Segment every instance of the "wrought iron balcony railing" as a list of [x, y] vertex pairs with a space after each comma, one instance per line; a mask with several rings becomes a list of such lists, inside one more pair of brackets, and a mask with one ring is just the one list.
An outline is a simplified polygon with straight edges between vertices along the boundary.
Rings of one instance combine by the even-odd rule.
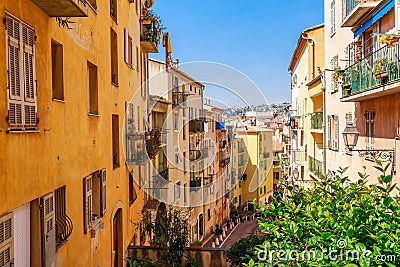
[[316, 112], [311, 114], [311, 129], [314, 129], [321, 130], [323, 126], [323, 112]]
[[318, 176], [322, 175], [322, 162], [310, 156], [309, 157], [309, 170], [314, 174]]
[[378, 88], [388, 83], [400, 80], [400, 61], [399, 57], [400, 53], [400, 45], [397, 44], [393, 46], [386, 46], [369, 55], [348, 68], [344, 72], [344, 81], [342, 85], [342, 93], [344, 98], [363, 92]]

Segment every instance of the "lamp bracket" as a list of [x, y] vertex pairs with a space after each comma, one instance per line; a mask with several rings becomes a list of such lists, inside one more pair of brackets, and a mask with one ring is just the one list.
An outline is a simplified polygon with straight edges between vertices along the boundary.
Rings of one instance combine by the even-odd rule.
[[353, 151], [358, 152], [359, 156], [363, 158], [369, 156], [370, 156], [383, 162], [391, 162], [392, 164], [392, 171], [394, 175], [396, 173], [395, 160], [395, 150], [393, 149], [349, 149], [349, 153]]

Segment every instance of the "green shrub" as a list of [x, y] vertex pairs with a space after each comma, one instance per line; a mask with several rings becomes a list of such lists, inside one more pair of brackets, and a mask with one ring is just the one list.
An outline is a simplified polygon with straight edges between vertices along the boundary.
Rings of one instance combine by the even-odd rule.
[[[259, 246], [253, 246], [256, 252], [248, 262], [248, 266], [345, 266], [349, 267], [362, 266], [387, 266], [391, 267], [400, 266], [400, 199], [392, 196], [395, 189], [400, 190], [397, 186], [392, 184], [392, 176], [384, 174], [388, 167], [383, 167], [381, 162], [377, 161], [376, 168], [383, 173], [378, 179], [379, 185], [367, 185], [368, 176], [359, 172], [359, 181], [351, 182], [344, 174], [347, 168], [339, 171], [340, 175], [333, 178], [323, 177], [314, 187], [307, 191], [301, 189], [297, 190], [290, 189], [290, 195], [282, 199], [275, 199], [267, 206], [262, 206], [260, 210], [264, 216], [258, 220], [260, 229], [265, 235], [265, 243]], [[382, 261], [384, 257], [391, 257], [390, 260]], [[315, 256], [309, 252], [315, 252]]]
[[260, 245], [264, 243], [265, 237], [259, 237], [255, 235], [250, 235], [250, 236], [243, 238], [239, 240], [235, 243], [232, 246], [226, 253], [227, 257], [227, 261], [231, 263], [232, 266], [242, 266], [243, 263], [247, 263], [252, 257], [255, 261], [257, 258], [255, 252], [255, 247]]

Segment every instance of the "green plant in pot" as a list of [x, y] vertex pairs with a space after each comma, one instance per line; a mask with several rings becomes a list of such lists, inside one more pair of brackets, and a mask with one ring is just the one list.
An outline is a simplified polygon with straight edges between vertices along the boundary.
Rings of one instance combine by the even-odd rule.
[[335, 69], [332, 77], [335, 82], [342, 82], [344, 79], [345, 75], [345, 71], [340, 68], [341, 67], [336, 67]]
[[379, 79], [383, 78], [388, 76], [388, 74], [386, 70], [388, 65], [389, 61], [387, 58], [383, 58], [381, 59], [377, 59], [374, 64], [374, 69], [373, 71], [376, 78]]

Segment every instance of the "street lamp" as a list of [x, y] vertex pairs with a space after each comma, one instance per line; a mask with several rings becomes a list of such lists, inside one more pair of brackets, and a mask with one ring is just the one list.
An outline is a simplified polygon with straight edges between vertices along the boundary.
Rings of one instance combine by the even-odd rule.
[[360, 157], [371, 156], [374, 158], [379, 159], [384, 162], [392, 162], [392, 172], [394, 175], [396, 171], [395, 166], [395, 149], [355, 149], [358, 139], [359, 133], [356, 127], [352, 124], [348, 124], [344, 130], [342, 134], [343, 134], [344, 141], [346, 148], [350, 153], [354, 151], [358, 152]]

